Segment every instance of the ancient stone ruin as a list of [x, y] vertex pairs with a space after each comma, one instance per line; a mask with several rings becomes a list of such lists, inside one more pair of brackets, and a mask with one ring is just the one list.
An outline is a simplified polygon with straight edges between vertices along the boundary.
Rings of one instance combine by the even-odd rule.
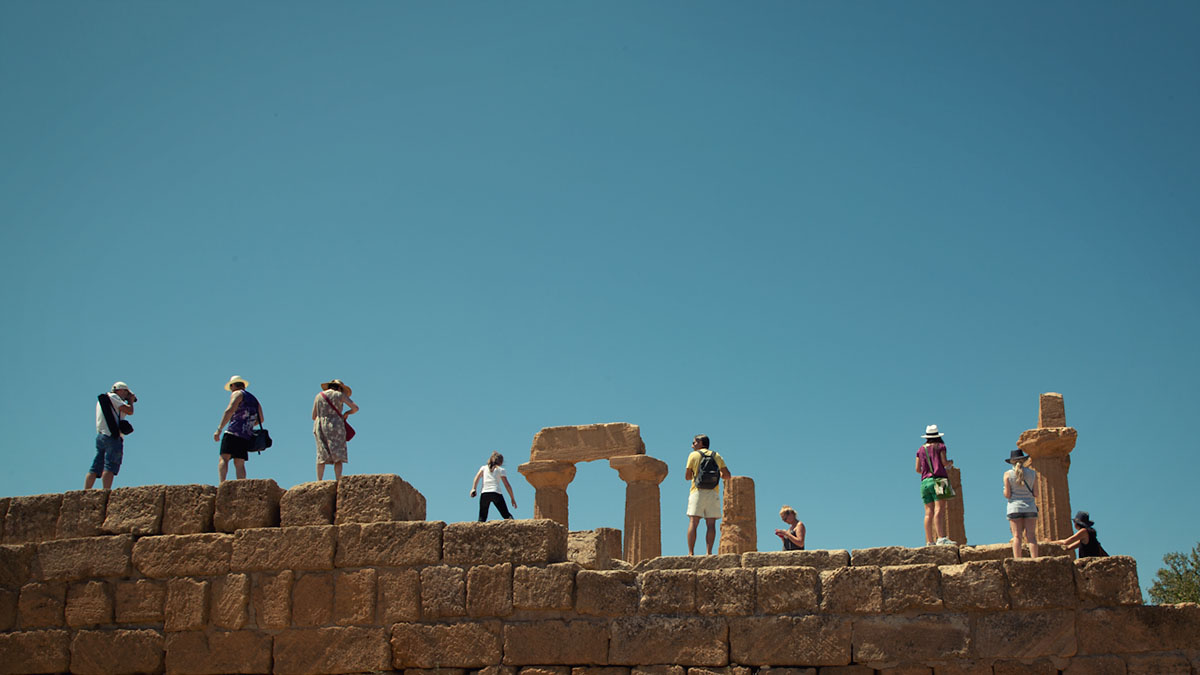
[[1065, 409], [1063, 395], [1056, 393], [1045, 393], [1040, 396], [1038, 428], [1022, 432], [1016, 446], [1032, 457], [1031, 466], [1038, 474], [1038, 505], [1039, 509], [1037, 533], [1039, 540], [1055, 540], [1068, 538], [1073, 532], [1068, 479], [1070, 455], [1076, 444], [1078, 430], [1066, 426]]

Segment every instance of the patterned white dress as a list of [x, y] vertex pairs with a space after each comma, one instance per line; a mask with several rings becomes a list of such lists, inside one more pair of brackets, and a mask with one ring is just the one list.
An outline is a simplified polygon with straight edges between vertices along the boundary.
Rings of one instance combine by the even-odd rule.
[[[345, 401], [349, 400], [345, 393], [331, 389], [323, 391], [324, 396], [318, 396], [316, 405], [317, 415], [312, 429], [316, 440], [316, 462], [321, 463], [348, 462], [348, 455], [345, 425], [340, 413]], [[329, 399], [333, 406], [326, 402], [325, 398]]]

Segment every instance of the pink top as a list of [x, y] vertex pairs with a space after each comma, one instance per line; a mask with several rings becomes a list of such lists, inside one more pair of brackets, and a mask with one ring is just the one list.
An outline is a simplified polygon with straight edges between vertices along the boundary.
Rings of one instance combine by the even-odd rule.
[[[917, 452], [917, 457], [920, 461], [922, 479], [934, 477], [948, 477], [945, 467], [942, 460], [946, 447], [943, 443], [937, 442], [921, 446]], [[932, 466], [932, 472], [930, 472], [930, 466]]]

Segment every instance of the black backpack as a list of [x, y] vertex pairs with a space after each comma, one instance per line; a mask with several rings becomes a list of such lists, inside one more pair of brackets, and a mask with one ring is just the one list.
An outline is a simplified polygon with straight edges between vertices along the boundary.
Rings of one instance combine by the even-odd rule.
[[696, 487], [700, 489], [713, 489], [718, 485], [720, 477], [720, 469], [714, 453], [710, 450], [700, 450], [701, 456], [697, 474], [694, 480]]

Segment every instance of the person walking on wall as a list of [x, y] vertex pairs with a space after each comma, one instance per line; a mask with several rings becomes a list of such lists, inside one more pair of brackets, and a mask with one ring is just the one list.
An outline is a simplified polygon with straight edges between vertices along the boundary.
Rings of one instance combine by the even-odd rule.
[[[346, 417], [357, 412], [360, 407], [351, 400], [351, 388], [337, 378], [320, 385], [322, 390], [314, 399], [312, 411], [313, 431], [316, 442], [316, 472], [318, 481], [323, 480], [325, 466], [333, 463], [336, 482], [342, 477], [343, 463], [348, 462], [347, 435], [347, 424]], [[346, 413], [342, 412], [343, 405], [348, 406]]]
[[688, 554], [693, 556], [699, 522], [703, 518], [706, 523], [706, 553], [711, 556], [716, 538], [716, 520], [722, 516], [722, 509], [719, 488], [719, 478], [730, 479], [731, 475], [722, 457], [717, 453], [709, 449], [710, 440], [705, 434], [694, 436], [691, 452], [688, 457], [684, 479], [691, 481], [687, 511], [689, 522], [687, 533]]
[[[954, 496], [953, 491], [949, 488], [947, 471], [946, 446], [942, 439], [944, 436], [935, 424], [927, 426], [924, 436], [925, 442], [916, 452], [915, 471], [921, 475], [921, 495], [924, 506], [924, 528], [926, 545], [955, 545], [945, 533], [944, 508], [943, 501]], [[936, 530], [937, 540], [933, 538]]]
[[248, 391], [248, 381], [237, 375], [233, 375], [223, 388], [231, 392], [229, 403], [213, 436], [214, 441], [220, 441], [219, 460], [219, 478], [222, 483], [226, 480], [229, 460], [233, 460], [237, 480], [246, 478], [245, 462], [253, 443], [253, 427], [264, 420], [262, 407], [257, 398]]
[[480, 495], [478, 518], [479, 523], [486, 521], [492, 504], [496, 506], [499, 513], [505, 520], [513, 518], [506, 505], [500, 490], [501, 482], [507, 490], [514, 509], [518, 507], [511, 486], [506, 476], [506, 471], [502, 466], [504, 459], [502, 454], [498, 452], [493, 452], [487, 463], [480, 468], [473, 481], [470, 497], [475, 498], [481, 478], [482, 480], [482, 491]]
[[1073, 523], [1076, 528], [1076, 532], [1066, 539], [1049, 542], [1071, 549], [1078, 549], [1077, 557], [1081, 559], [1091, 557], [1107, 557], [1108, 555], [1098, 540], [1093, 521], [1090, 518], [1090, 514], [1086, 511], [1077, 511], [1073, 518]]
[[92, 489], [97, 476], [101, 477], [103, 490], [111, 490], [114, 477], [118, 474], [123, 460], [123, 429], [133, 430], [123, 418], [134, 413], [133, 405], [138, 399], [124, 382], [118, 381], [112, 385], [109, 392], [98, 397], [96, 408], [96, 454], [91, 467], [85, 478], [85, 489]]
[[775, 533], [783, 541], [783, 550], [805, 550], [806, 529], [804, 523], [797, 518], [796, 510], [785, 504], [780, 511], [781, 520], [788, 525], [788, 529], [776, 529]]
[[1013, 558], [1022, 558], [1022, 537], [1028, 542], [1031, 558], [1038, 558], [1039, 552], [1036, 529], [1038, 510], [1036, 504], [1038, 475], [1029, 465], [1032, 459], [1018, 448], [1010, 452], [1010, 458], [1004, 461], [1012, 465], [1012, 469], [1005, 471], [1003, 478], [1004, 483], [1003, 494], [1007, 501], [1007, 515], [1012, 533]]

